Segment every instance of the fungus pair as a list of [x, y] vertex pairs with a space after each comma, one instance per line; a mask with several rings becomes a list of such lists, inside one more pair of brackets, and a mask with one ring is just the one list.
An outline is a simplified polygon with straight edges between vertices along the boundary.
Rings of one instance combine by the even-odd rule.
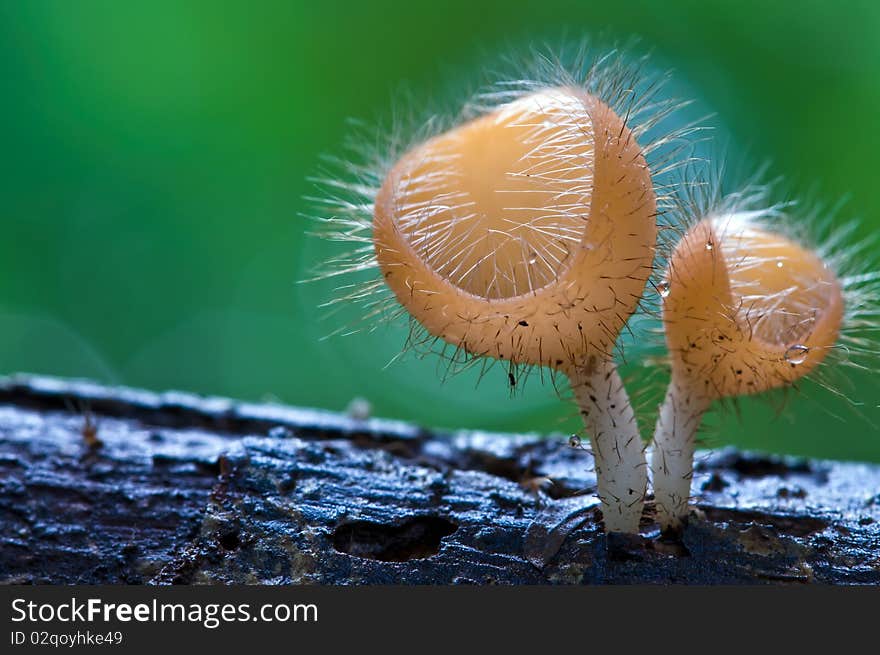
[[[335, 202], [342, 214], [331, 220], [337, 238], [358, 242], [360, 247], [333, 274], [379, 265], [383, 283], [424, 331], [469, 357], [501, 360], [511, 367], [542, 366], [568, 376], [590, 440], [606, 532], [637, 533], [646, 493], [648, 467], [636, 417], [613, 360], [618, 336], [641, 302], [657, 259], [659, 207], [669, 198], [656, 178], [661, 165], [648, 162], [660, 147], [689, 132], [691, 127], [641, 145], [647, 133], [677, 105], [655, 99], [656, 90], [638, 93], [638, 76], [621, 64], [604, 59], [577, 76], [556, 71], [537, 82], [518, 82], [490, 95], [481, 112], [446, 131], [419, 141], [358, 189], [363, 198]], [[657, 425], [652, 466], [659, 521], [664, 528], [677, 528], [686, 514], [696, 430], [712, 400], [790, 384], [815, 367], [836, 341], [845, 310], [841, 282], [820, 256], [765, 228], [745, 211], [691, 217], [692, 226], [667, 258], [669, 270], [660, 285], [664, 324], [672, 365], [672, 379]]]

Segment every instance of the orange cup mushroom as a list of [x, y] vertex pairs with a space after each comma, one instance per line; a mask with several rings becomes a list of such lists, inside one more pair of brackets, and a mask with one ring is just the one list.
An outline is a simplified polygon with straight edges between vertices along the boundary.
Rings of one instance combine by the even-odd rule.
[[844, 288], [834, 271], [816, 253], [758, 223], [751, 212], [736, 212], [702, 220], [688, 230], [670, 256], [666, 280], [660, 285], [666, 341], [671, 357], [671, 382], [656, 425], [652, 460], [653, 484], [659, 523], [664, 530], [680, 530], [687, 515], [696, 435], [703, 414], [714, 400], [758, 393], [792, 384], [816, 368], [837, 341], [844, 315]]
[[657, 234], [655, 193], [646, 160], [629, 127], [606, 103], [579, 86], [556, 86], [529, 93], [413, 147], [390, 169], [375, 200], [372, 231], [375, 254], [385, 282], [405, 309], [430, 333], [470, 355], [551, 368], [569, 376], [591, 442], [605, 527], [610, 532], [637, 533], [647, 482], [647, 464], [634, 413], [611, 356], [617, 337], [640, 300], [652, 271]]

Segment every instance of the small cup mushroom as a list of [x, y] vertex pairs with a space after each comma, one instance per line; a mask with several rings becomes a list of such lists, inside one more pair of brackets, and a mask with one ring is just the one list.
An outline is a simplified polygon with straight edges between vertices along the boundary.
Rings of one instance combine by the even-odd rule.
[[663, 531], [679, 531], [687, 515], [696, 435], [703, 415], [713, 401], [789, 386], [816, 369], [840, 342], [841, 332], [864, 311], [865, 284], [873, 285], [877, 277], [839, 275], [829, 249], [815, 251], [782, 234], [769, 218], [778, 214], [779, 207], [761, 210], [735, 209], [710, 213], [688, 229], [670, 256], [665, 280], [659, 284], [666, 341], [671, 359], [671, 381], [657, 421], [652, 460], [653, 484], [658, 520]]

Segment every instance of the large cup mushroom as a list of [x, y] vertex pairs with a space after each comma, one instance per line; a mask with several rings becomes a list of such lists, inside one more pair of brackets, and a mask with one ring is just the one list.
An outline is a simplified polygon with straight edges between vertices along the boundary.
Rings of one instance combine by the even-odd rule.
[[412, 148], [391, 168], [376, 198], [373, 231], [376, 257], [385, 280], [403, 306], [431, 334], [472, 355], [556, 369], [569, 377], [591, 440], [606, 531], [637, 533], [648, 478], [643, 445], [632, 408], [611, 356], [618, 334], [637, 306], [652, 270], [657, 232], [655, 195], [647, 163], [629, 127], [607, 104], [581, 87], [561, 86], [532, 92]]

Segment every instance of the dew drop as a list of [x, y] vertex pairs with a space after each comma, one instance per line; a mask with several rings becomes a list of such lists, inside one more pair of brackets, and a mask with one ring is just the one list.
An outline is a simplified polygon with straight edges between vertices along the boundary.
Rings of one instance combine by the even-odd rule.
[[661, 297], [665, 298], [669, 296], [670, 290], [670, 283], [665, 280], [657, 283], [657, 289]]
[[573, 448], [581, 448], [582, 444], [580, 436], [575, 435], [571, 435], [569, 438], [569, 446]]
[[706, 242], [706, 246], [705, 247], [707, 251], [711, 251], [714, 250], [714, 245], [713, 241], [710, 240]]
[[782, 268], [784, 264], [783, 263], [781, 260], [776, 262], [776, 267], [778, 268]]
[[797, 365], [803, 363], [806, 359], [810, 349], [806, 346], [801, 344], [796, 344], [789, 347], [784, 354], [784, 360], [793, 365]]

